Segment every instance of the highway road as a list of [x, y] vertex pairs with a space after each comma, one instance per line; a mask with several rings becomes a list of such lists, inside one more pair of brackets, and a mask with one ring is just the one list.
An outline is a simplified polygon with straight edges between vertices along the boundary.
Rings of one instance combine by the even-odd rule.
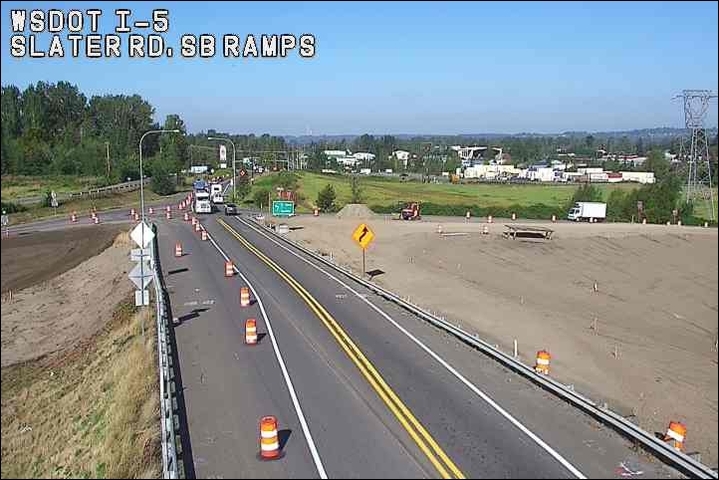
[[[210, 238], [205, 242], [181, 219], [157, 220], [161, 266], [171, 301], [181, 397], [179, 403], [186, 416], [182, 456], [188, 476], [204, 478], [340, 478], [620, 478], [623, 465], [650, 478], [672, 478], [680, 475], [655, 459], [636, 450], [630, 442], [482, 354], [328, 268], [272, 237], [266, 230], [244, 216], [228, 217], [216, 214], [199, 217]], [[283, 456], [279, 461], [258, 460], [259, 419], [267, 414], [278, 417]], [[257, 346], [244, 345], [244, 323], [247, 318], [256, 318], [261, 339]], [[239, 306], [239, 289], [250, 285], [253, 302], [248, 308]], [[230, 258], [239, 272], [228, 279], [224, 275], [224, 261]], [[179, 241], [185, 254], [177, 259], [173, 252]]]

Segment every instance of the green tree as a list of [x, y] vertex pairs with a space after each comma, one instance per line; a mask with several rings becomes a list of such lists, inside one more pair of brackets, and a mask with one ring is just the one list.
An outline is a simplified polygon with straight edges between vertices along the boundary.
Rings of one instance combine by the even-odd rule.
[[320, 210], [327, 212], [332, 212], [335, 208], [335, 204], [336, 194], [334, 189], [331, 184], [328, 183], [318, 194], [317, 201], [317, 205]]
[[656, 150], [652, 150], [649, 155], [643, 166], [643, 170], [654, 172], [657, 182], [661, 181], [669, 176], [671, 172], [671, 167], [669, 161], [665, 159], [663, 152]]
[[349, 181], [351, 193], [351, 203], [362, 203], [362, 190], [360, 178], [355, 174], [349, 176]]
[[255, 191], [253, 195], [253, 203], [258, 207], [262, 207], [267, 206], [269, 201], [270, 195], [270, 190], [267, 188], [263, 188]]
[[165, 196], [175, 193], [176, 187], [172, 174], [174, 172], [173, 163], [163, 156], [158, 156], [148, 163], [148, 172], [151, 176], [150, 187], [152, 191], [159, 195]]
[[189, 150], [188, 141], [185, 136], [186, 132], [186, 126], [180, 116], [176, 114], [169, 114], [166, 119], [162, 129], [171, 130], [180, 130], [181, 134], [175, 133], [164, 133], [160, 136], [159, 145], [163, 156], [173, 165], [175, 170], [179, 170], [188, 165], [189, 157]]

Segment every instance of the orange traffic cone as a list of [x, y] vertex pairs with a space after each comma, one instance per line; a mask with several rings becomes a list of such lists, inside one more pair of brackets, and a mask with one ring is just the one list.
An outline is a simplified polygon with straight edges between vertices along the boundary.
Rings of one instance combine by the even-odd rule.
[[177, 242], [175, 248], [175, 257], [181, 257], [183, 254], [182, 247], [180, 242]]
[[225, 276], [228, 277], [232, 277], [234, 274], [234, 269], [233, 262], [231, 261], [226, 261], [225, 264]]
[[250, 297], [249, 288], [247, 287], [241, 287], [240, 292], [240, 304], [242, 307], [246, 307], [250, 305]]
[[252, 318], [247, 320], [246, 319], [245, 328], [245, 343], [249, 345], [256, 345], [258, 340], [257, 335], [256, 320]]
[[542, 350], [537, 352], [535, 371], [543, 374], [548, 375], [550, 370], [549, 367], [551, 356], [548, 351]]
[[282, 455], [280, 451], [276, 417], [272, 416], [266, 416], [261, 419], [260, 424], [260, 450], [259, 455], [261, 460], [273, 460], [281, 458]]
[[683, 449], [683, 445], [687, 430], [686, 426], [680, 422], [675, 422], [671, 421], [668, 427], [664, 440], [665, 442], [669, 442], [675, 449], [680, 451]]

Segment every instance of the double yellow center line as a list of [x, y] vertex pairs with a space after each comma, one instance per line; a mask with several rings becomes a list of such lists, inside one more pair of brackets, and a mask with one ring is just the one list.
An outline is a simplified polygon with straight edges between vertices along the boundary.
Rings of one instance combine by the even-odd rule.
[[217, 219], [219, 223], [244, 246], [281, 277], [305, 302], [314, 313], [323, 323], [371, 386], [398, 420], [413, 440], [437, 470], [443, 478], [455, 478], [462, 479], [466, 478], [463, 474], [383, 379], [377, 370], [336, 321], [314, 297], [297, 281], [274, 262], [255, 247], [222, 219]]

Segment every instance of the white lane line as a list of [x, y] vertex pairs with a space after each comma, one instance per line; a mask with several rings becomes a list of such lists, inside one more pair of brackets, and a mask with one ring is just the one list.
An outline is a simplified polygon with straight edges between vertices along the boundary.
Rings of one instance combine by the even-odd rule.
[[[466, 378], [437, 354], [364, 296], [335, 276], [297, 253], [247, 222], [243, 223], [277, 245], [322, 273], [342, 286], [359, 298], [409, 338], [423, 350], [438, 362], [461, 382], [525, 434], [574, 475], [582, 480], [587, 478], [584, 474], [550, 446], [499, 405], [495, 401]], [[236, 218], [237, 222], [241, 220]]]
[[[268, 331], [276, 358], [282, 371], [283, 377], [290, 394], [294, 408], [296, 412], [311, 454], [319, 475], [323, 480], [328, 478], [314, 441], [305, 418], [292, 382], [277, 343], [271, 324], [260, 297], [254, 287], [238, 268], [234, 266], [234, 269], [246, 283], [249, 287], [258, 303]], [[221, 255], [225, 258], [226, 262], [231, 260], [218, 245], [214, 240], [212, 236], [207, 232], [208, 238]]]

